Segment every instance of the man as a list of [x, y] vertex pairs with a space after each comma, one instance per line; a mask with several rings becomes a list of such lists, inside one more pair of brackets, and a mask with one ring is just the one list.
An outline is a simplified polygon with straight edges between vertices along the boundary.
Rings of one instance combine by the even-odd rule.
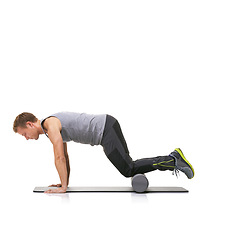
[[104, 152], [113, 165], [118, 169], [120, 173], [126, 177], [131, 177], [139, 173], [146, 173], [157, 169], [162, 171], [169, 170], [176, 174], [181, 170], [190, 179], [194, 177], [194, 170], [190, 163], [186, 159], [182, 152], [179, 148], [175, 149], [169, 156], [161, 156], [150, 158], [141, 159], [134, 161], [130, 157], [127, 145], [118, 122], [115, 118], [109, 115], [92, 115], [83, 113], [65, 112], [60, 112], [49, 116], [41, 120], [37, 119], [33, 114], [25, 112], [16, 117], [13, 126], [14, 132], [24, 136], [27, 140], [32, 139], [38, 140], [40, 134], [45, 134], [50, 140], [53, 145], [55, 161], [55, 165], [60, 178], [61, 184], [51, 185], [59, 188], [55, 189], [51, 189], [45, 192], [48, 193], [64, 193], [67, 189], [69, 181], [70, 170], [69, 159], [67, 149], [67, 142], [72, 141], [79, 143], [94, 145], [102, 145]]

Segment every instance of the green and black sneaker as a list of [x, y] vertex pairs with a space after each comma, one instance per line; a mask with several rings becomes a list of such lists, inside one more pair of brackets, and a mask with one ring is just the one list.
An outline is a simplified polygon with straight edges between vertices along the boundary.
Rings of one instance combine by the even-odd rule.
[[190, 179], [192, 179], [194, 176], [194, 170], [192, 166], [187, 160], [182, 152], [180, 148], [177, 148], [169, 155], [175, 159], [175, 164], [176, 166], [174, 170], [176, 173], [176, 175], [178, 170], [184, 173]]

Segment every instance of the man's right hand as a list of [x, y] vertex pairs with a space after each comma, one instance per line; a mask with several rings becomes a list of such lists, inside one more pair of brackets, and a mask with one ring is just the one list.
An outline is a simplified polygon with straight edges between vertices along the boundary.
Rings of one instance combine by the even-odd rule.
[[49, 187], [62, 187], [62, 185], [60, 184], [53, 184], [51, 185], [47, 186]]

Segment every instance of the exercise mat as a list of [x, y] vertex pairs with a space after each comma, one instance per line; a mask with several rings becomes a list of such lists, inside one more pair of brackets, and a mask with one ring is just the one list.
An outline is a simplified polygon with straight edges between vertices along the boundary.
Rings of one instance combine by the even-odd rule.
[[[90, 186], [92, 187], [68, 187], [66, 192], [68, 193], [75, 192], [135, 192], [133, 188], [131, 187], [94, 187]], [[171, 193], [178, 192], [187, 192], [189, 191], [184, 188], [180, 187], [148, 187], [144, 193], [161, 192], [167, 192]], [[50, 189], [56, 189], [56, 187], [35, 187], [33, 191], [33, 192], [42, 193]]]

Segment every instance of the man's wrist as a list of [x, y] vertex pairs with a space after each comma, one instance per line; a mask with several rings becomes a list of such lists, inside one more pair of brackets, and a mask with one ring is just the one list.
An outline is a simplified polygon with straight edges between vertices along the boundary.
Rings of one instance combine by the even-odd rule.
[[66, 185], [62, 185], [62, 189], [67, 190], [67, 186]]

